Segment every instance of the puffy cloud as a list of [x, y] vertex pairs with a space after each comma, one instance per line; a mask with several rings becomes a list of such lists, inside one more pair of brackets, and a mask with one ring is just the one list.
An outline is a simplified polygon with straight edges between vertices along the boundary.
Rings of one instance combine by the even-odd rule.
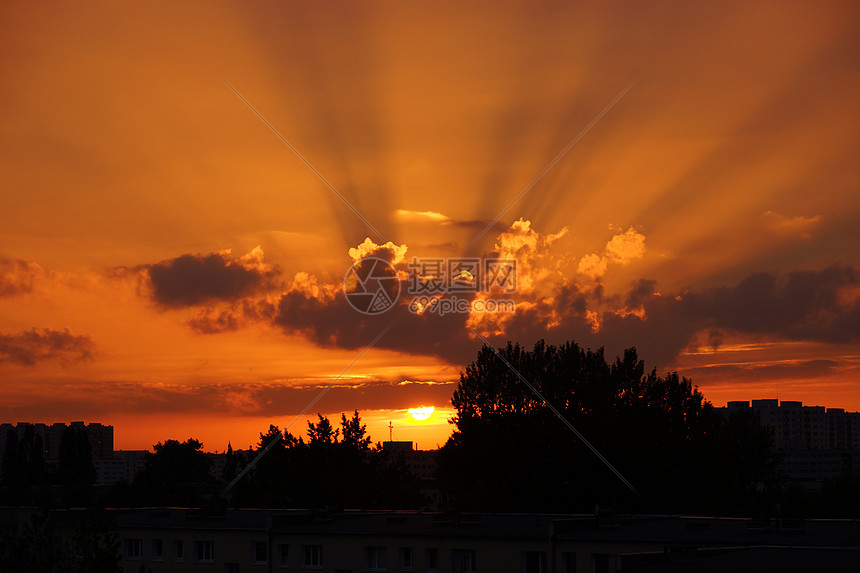
[[44, 269], [38, 264], [17, 259], [0, 258], [0, 297], [5, 296], [12, 296], [32, 292], [36, 281], [44, 277], [45, 273]]
[[[405, 260], [407, 246], [390, 243], [379, 245], [368, 239], [349, 251], [350, 258], [355, 262], [347, 276], [346, 283], [327, 284], [306, 273], [299, 273], [289, 287], [276, 298], [267, 319], [287, 332], [301, 334], [320, 346], [359, 349], [364, 347], [385, 329], [390, 330], [375, 346], [405, 352], [441, 356], [456, 362], [464, 361], [473, 355], [476, 347], [468, 337], [464, 328], [466, 313], [416, 315], [408, 310], [410, 298], [406, 293], [408, 278], [408, 264]], [[356, 291], [356, 281], [367, 279], [371, 268], [367, 263], [367, 257], [383, 258], [396, 268], [379, 283], [387, 292], [391, 286], [388, 277], [395, 280], [391, 298], [395, 298], [398, 285], [401, 296], [387, 312], [377, 315], [368, 315], [357, 312], [346, 299], [344, 287], [351, 293]]]
[[637, 279], [625, 295], [606, 295], [599, 284], [594, 289], [572, 281], [558, 282], [551, 296], [519, 297], [514, 314], [499, 316], [486, 314], [478, 320], [475, 316], [469, 323], [497, 343], [513, 340], [529, 343], [542, 337], [555, 342], [573, 339], [586, 346], [605, 347], [610, 355], [619, 353], [625, 348], [635, 345], [649, 362], [662, 366], [672, 364], [698, 333], [709, 333], [709, 344], [719, 347], [725, 332], [757, 338], [842, 344], [860, 341], [860, 274], [854, 268], [836, 265], [822, 270], [751, 274], [734, 285], [672, 293], [658, 292], [656, 280]]
[[608, 259], [604, 256], [596, 254], [589, 254], [582, 257], [577, 269], [579, 273], [594, 278], [600, 277], [604, 275], [608, 266]]
[[407, 248], [405, 244], [399, 246], [390, 241], [382, 245], [378, 245], [369, 238], [355, 248], [350, 248], [348, 253], [354, 262], [358, 262], [362, 259], [369, 257], [375, 257], [383, 259], [395, 265], [403, 261], [407, 252]]
[[559, 240], [567, 235], [569, 229], [565, 227], [555, 234], [543, 234], [533, 229], [530, 221], [521, 218], [512, 224], [508, 230], [499, 234], [495, 243], [494, 251], [490, 256], [505, 259], [516, 259], [517, 291], [521, 293], [531, 293], [538, 285], [542, 281], [550, 277], [555, 281], [561, 279], [559, 270], [565, 261], [565, 257], [551, 247]]
[[338, 285], [320, 283], [317, 277], [306, 272], [302, 271], [295, 274], [294, 278], [291, 282], [288, 290], [302, 292], [312, 297], [322, 299], [332, 300], [342, 288]]
[[515, 261], [516, 292], [508, 292], [496, 285], [476, 293], [466, 325], [484, 336], [502, 335], [515, 316], [506, 306], [491, 304], [491, 301], [513, 300], [519, 313], [530, 312], [541, 313], [548, 317], [546, 323], [547, 328], [557, 327], [561, 317], [556, 308], [557, 290], [566, 283], [561, 270], [568, 258], [552, 247], [568, 233], [566, 227], [553, 234], [543, 234], [532, 228], [530, 221], [521, 218], [513, 223], [509, 229], [499, 235], [489, 256]]
[[631, 227], [627, 231], [617, 234], [610, 239], [602, 253], [594, 253], [583, 256], [578, 266], [578, 272], [596, 280], [605, 274], [610, 263], [621, 265], [626, 265], [643, 257], [646, 251], [645, 242], [645, 236]]
[[196, 255], [186, 254], [179, 257], [144, 267], [152, 288], [151, 297], [158, 303], [166, 307], [178, 307], [191, 306], [214, 301], [229, 301], [252, 295], [274, 286], [279, 271], [271, 265], [264, 263], [262, 249], [258, 246], [248, 253], [237, 258], [232, 258], [230, 250], [204, 255]]
[[88, 335], [74, 335], [67, 328], [61, 331], [45, 328], [40, 330], [34, 329], [13, 334], [6, 334], [0, 333], [0, 364], [8, 363], [32, 366], [40, 362], [55, 360], [65, 364], [86, 360], [91, 358], [96, 345]]
[[626, 232], [618, 234], [611, 238], [607, 244], [605, 250], [605, 257], [611, 262], [619, 264], [627, 264], [644, 256], [645, 250], [645, 236], [638, 232], [631, 226]]

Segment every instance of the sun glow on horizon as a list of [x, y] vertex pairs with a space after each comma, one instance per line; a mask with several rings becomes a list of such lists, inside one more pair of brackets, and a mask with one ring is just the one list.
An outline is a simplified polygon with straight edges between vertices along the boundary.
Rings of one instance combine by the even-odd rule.
[[432, 405], [428, 407], [424, 407], [410, 408], [407, 410], [414, 420], [419, 421], [424, 421], [430, 418], [433, 413], [434, 413], [435, 409]]

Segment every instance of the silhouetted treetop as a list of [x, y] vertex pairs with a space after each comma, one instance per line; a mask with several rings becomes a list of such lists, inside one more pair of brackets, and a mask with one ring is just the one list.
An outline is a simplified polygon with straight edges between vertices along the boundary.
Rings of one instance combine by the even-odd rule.
[[210, 474], [211, 463], [202, 450], [203, 444], [195, 439], [189, 438], [184, 443], [170, 438], [163, 443], [159, 442], [153, 446], [154, 453], [147, 454], [145, 468], [135, 476], [134, 484], [139, 495], [150, 503], [156, 502], [164, 504], [183, 505], [194, 505], [199, 502], [202, 484], [211, 482], [215, 479]]
[[342, 444], [346, 447], [358, 450], [368, 450], [372, 439], [367, 434], [366, 429], [366, 425], [361, 423], [361, 419], [357, 410], [355, 410], [353, 415], [349, 420], [342, 412], [341, 423]]
[[315, 424], [312, 422], [308, 421], [308, 429], [307, 434], [310, 441], [310, 445], [329, 444], [334, 444], [338, 442], [338, 438], [340, 434], [340, 430], [333, 427], [327, 417], [318, 414], [319, 421]]
[[[466, 509], [488, 511], [588, 511], [597, 503], [617, 503], [621, 500], [650, 510], [669, 511], [674, 509], [725, 508], [727, 502], [740, 506], [750, 499], [751, 492], [760, 491], [773, 473], [766, 450], [767, 433], [741, 420], [722, 420], [690, 380], [672, 372], [660, 376], [655, 369], [648, 371], [633, 347], [609, 363], [601, 350], [584, 349], [572, 341], [553, 346], [539, 340], [531, 351], [511, 342], [497, 351], [485, 345], [474, 361], [465, 368], [453, 396], [455, 430], [439, 456], [439, 477], [451, 505]], [[521, 375], [643, 495], [640, 499], [567, 427], [517, 375]], [[738, 435], [746, 435], [760, 457], [739, 459], [744, 449], [733, 448], [732, 441]]]
[[244, 480], [239, 482], [233, 490], [233, 504], [278, 507], [415, 508], [420, 506], [418, 490], [414, 478], [383, 451], [370, 449], [371, 440], [357, 410], [349, 417], [341, 413], [340, 428], [335, 428], [326, 416], [318, 413], [316, 422], [308, 421], [307, 443], [272, 424], [266, 433], [261, 433], [257, 453], [272, 445]]
[[[682, 419], [697, 415], [704, 405], [704, 398], [688, 379], [672, 374], [662, 377], [657, 376], [656, 369], [646, 375], [644, 361], [640, 360], [634, 347], [629, 349], [611, 365], [606, 361], [603, 350], [584, 349], [572, 341], [558, 346], [548, 345], [541, 339], [531, 352], [510, 342], [500, 350], [501, 355], [541, 393], [556, 408], [571, 419], [584, 416], [616, 414], [623, 411], [654, 408], [673, 413]], [[455, 422], [459, 430], [461, 424], [472, 418], [488, 419], [509, 414], [524, 414], [545, 409], [544, 404], [489, 347], [485, 346], [479, 351], [477, 360], [466, 366], [451, 402], [457, 411]]]

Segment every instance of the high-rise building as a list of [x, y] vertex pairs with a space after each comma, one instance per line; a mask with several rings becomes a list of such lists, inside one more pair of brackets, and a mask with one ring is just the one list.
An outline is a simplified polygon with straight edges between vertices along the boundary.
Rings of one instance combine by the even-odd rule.
[[726, 407], [716, 409], [727, 416], [736, 411], [752, 411], [763, 425], [773, 432], [774, 448], [781, 456], [779, 469], [791, 480], [812, 481], [836, 478], [845, 473], [860, 474], [860, 413], [848, 412], [841, 408], [827, 408], [820, 406], [805, 406], [799, 401], [780, 401], [773, 399], [728, 402]]
[[96, 423], [85, 424], [81, 421], [76, 421], [69, 424], [59, 423], [52, 424], [21, 422], [15, 424], [7, 423], [0, 424], [0, 458], [5, 453], [9, 432], [16, 432], [18, 439], [22, 438], [27, 427], [32, 425], [35, 435], [41, 438], [44, 448], [44, 455], [47, 462], [56, 462], [59, 458], [60, 446], [63, 434], [68, 427], [82, 430], [86, 432], [90, 445], [93, 459], [113, 459], [114, 431], [113, 426]]

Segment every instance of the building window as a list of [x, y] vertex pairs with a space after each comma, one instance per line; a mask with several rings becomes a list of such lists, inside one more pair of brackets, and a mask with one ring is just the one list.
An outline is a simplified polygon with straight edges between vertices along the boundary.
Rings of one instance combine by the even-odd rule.
[[126, 554], [126, 558], [129, 559], [138, 560], [142, 559], [142, 539], [126, 539], [125, 542]]
[[256, 564], [266, 564], [268, 561], [268, 553], [267, 542], [263, 541], [251, 541], [251, 561]]
[[277, 561], [278, 567], [289, 567], [289, 544], [277, 544], [276, 548], [278, 559]]
[[225, 565], [224, 569], [225, 573], [240, 573], [240, 567], [238, 563], [225, 563]]
[[382, 571], [386, 570], [386, 549], [383, 547], [365, 547], [365, 567], [367, 570], [378, 571]]
[[562, 573], [577, 573], [577, 562], [576, 553], [568, 552], [564, 552], [561, 559], [562, 567]]
[[438, 573], [439, 567], [439, 548], [427, 548], [425, 552], [425, 569], [426, 573]]
[[547, 573], [547, 552], [531, 551], [523, 551], [522, 556], [522, 569], [523, 573]]
[[322, 549], [322, 545], [302, 545], [302, 556], [303, 554], [302, 566], [306, 568], [322, 568], [323, 562]]
[[153, 538], [152, 541], [152, 559], [155, 561], [159, 561], [163, 560], [163, 540], [160, 538]]
[[214, 559], [214, 542], [211, 540], [199, 540], [195, 542], [195, 546], [196, 560], [199, 562], [212, 562]]
[[452, 573], [474, 573], [476, 570], [476, 555], [474, 550], [462, 549], [454, 549], [452, 552], [452, 565], [451, 569]]
[[173, 544], [174, 552], [174, 561], [184, 561], [184, 544], [183, 540], [174, 540]]
[[594, 573], [610, 573], [611, 571], [615, 571], [614, 560], [612, 556], [608, 554], [593, 554], [592, 559], [593, 569]]
[[409, 571], [413, 570], [413, 549], [410, 547], [402, 547], [399, 549], [400, 567], [401, 570]]

